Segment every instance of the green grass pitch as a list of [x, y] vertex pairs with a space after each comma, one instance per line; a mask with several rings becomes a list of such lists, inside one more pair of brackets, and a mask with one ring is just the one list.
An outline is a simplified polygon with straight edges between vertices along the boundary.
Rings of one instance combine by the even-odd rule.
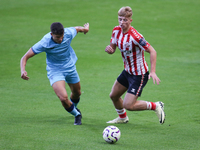
[[[200, 107], [199, 103], [200, 99], [200, 56], [199, 45], [200, 21], [199, 0], [125, 0], [101, 0], [97, 1], [93, 0], [36, 0], [32, 1], [28, 0], [0, 0], [0, 149], [3, 150], [81, 150], [122, 150], [136, 149], [147, 150], [186, 150], [190, 149], [195, 150], [200, 149]], [[133, 20], [132, 24], [146, 39], [156, 50], [158, 55], [156, 72], [161, 81], [161, 85], [156, 85], [150, 80], [144, 90], [141, 99], [151, 101], [163, 101], [165, 104], [166, 122], [161, 126], [155, 113], [150, 111], [132, 112], [127, 111], [130, 121], [128, 124], [115, 125], [121, 130], [121, 138], [116, 144], [112, 145], [105, 142], [102, 137], [102, 131], [107, 126], [106, 121], [113, 119], [118, 116], [109, 97], [110, 91], [115, 80], [123, 68], [123, 63], [118, 49], [114, 55], [109, 55], [103, 51], [109, 43], [113, 27], [118, 25], [117, 16], [117, 11], [123, 6], [132, 6], [133, 12]], [[88, 21], [90, 24], [90, 30], [87, 35], [79, 33], [71, 43], [78, 57], [77, 68], [81, 79], [82, 93], [81, 100], [79, 107], [83, 115], [82, 126], [73, 126], [74, 118], [63, 109], [59, 100], [52, 89], [46, 76], [46, 66], [44, 53], [37, 55], [29, 60], [26, 67], [30, 80], [26, 82], [20, 78], [20, 68], [19, 63], [21, 58], [28, 49], [43, 37], [49, 30], [50, 24], [56, 21], [62, 22], [65, 27], [76, 26], [82, 25]], [[146, 59], [149, 65], [149, 54], [145, 53]], [[70, 94], [69, 88], [67, 88], [68, 94]]]

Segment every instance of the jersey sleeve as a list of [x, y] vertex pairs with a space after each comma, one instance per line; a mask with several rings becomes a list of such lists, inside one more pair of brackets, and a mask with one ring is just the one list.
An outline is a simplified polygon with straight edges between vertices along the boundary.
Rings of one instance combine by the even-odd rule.
[[150, 45], [145, 39], [142, 34], [141, 34], [136, 30], [133, 31], [134, 37], [134, 38], [137, 42], [137, 45], [141, 48], [145, 50], [147, 50]]
[[150, 45], [145, 39], [146, 38], [142, 37], [139, 39], [139, 46], [143, 47], [145, 51], [146, 50], [147, 50]]
[[45, 48], [43, 46], [41, 41], [38, 42], [32, 46], [32, 49], [35, 54], [38, 54], [45, 51]]
[[115, 44], [116, 44], [116, 28], [117, 27], [113, 28], [112, 32], [112, 36], [111, 37], [110, 43]]
[[65, 32], [68, 33], [70, 33], [72, 37], [71, 36], [72, 40], [77, 34], [77, 32], [75, 28], [76, 27], [68, 27], [70, 28], [65, 28]]

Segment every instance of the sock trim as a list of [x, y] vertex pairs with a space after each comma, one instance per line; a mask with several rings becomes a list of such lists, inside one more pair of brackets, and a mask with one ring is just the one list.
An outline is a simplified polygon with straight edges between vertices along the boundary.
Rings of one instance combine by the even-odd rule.
[[125, 118], [127, 116], [126, 111], [124, 108], [123, 109], [119, 110], [121, 109], [116, 109], [117, 112], [120, 118]]
[[71, 112], [74, 108], [74, 104], [72, 102], [72, 105], [68, 108], [64, 108], [67, 110], [65, 111]]

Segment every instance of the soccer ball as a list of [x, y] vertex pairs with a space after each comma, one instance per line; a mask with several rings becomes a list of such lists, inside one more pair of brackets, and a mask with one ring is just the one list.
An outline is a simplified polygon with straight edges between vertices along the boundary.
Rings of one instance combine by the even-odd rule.
[[111, 144], [113, 144], [117, 142], [120, 138], [121, 134], [120, 130], [115, 126], [107, 126], [103, 131], [103, 139], [107, 142]]

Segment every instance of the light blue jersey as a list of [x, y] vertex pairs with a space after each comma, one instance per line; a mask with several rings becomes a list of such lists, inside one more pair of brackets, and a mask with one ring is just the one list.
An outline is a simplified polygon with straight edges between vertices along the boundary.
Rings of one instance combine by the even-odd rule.
[[50, 32], [45, 35], [39, 42], [34, 45], [33, 45], [32, 49], [35, 54], [41, 53], [42, 52], [46, 52], [46, 55], [47, 71], [52, 71], [63, 70], [67, 71], [68, 70], [69, 72], [75, 69], [75, 64], [77, 60], [77, 57], [74, 51], [70, 45], [72, 40], [77, 34], [77, 32], [75, 28], [73, 27], [69, 27], [71, 28], [65, 28], [64, 31], [64, 35], [62, 43], [56, 43], [54, 42], [50, 33]]
[[73, 38], [77, 35], [77, 30], [73, 27], [69, 27], [71, 28], [64, 28], [64, 36], [62, 41], [60, 44], [54, 42], [50, 33], [50, 32], [45, 35], [39, 42], [34, 45], [33, 45], [32, 49], [35, 54], [38, 54], [42, 52], [46, 52], [46, 58], [47, 68], [46, 66], [47, 72], [47, 77], [49, 78], [51, 86], [52, 84], [56, 82], [61, 80], [65, 80], [67, 83], [71, 83], [74, 84], [80, 81], [80, 79], [76, 70], [76, 68], [75, 64], [77, 60], [77, 57], [74, 51], [70, 45]]

